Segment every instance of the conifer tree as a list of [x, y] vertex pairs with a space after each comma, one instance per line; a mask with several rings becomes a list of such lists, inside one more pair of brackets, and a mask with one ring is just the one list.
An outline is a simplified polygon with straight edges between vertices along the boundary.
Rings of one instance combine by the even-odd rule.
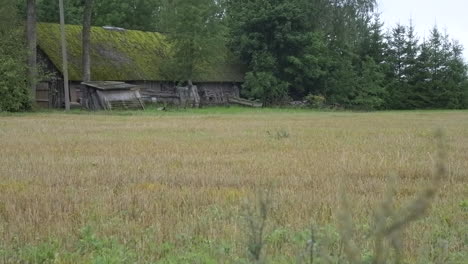
[[388, 44], [387, 57], [388, 68], [386, 80], [387, 83], [386, 88], [387, 92], [386, 107], [392, 109], [400, 109], [404, 108], [407, 100], [408, 90], [405, 80], [405, 74], [404, 76], [406, 52], [405, 48], [406, 40], [406, 27], [398, 23], [392, 30], [387, 40]]
[[445, 89], [450, 92], [447, 95], [447, 103], [446, 108], [468, 108], [468, 75], [467, 66], [464, 61], [463, 56], [463, 48], [458, 42], [454, 41], [451, 46], [450, 56], [447, 60], [446, 64], [447, 70], [444, 80]]
[[[320, 30], [313, 32], [313, 28], [320, 28], [325, 26], [308, 19], [318, 15], [307, 8], [310, 2], [302, 0], [294, 0], [290, 1], [280, 0], [271, 1], [261, 0], [248, 1], [236, 0], [230, 0], [228, 7], [228, 13], [231, 37], [230, 46], [248, 67], [249, 72], [247, 81], [244, 87], [249, 96], [260, 98], [266, 103], [274, 103], [282, 100], [288, 95], [296, 99], [300, 99], [310, 93], [324, 93], [321, 83], [324, 77], [328, 54], [324, 32]], [[276, 87], [261, 85], [263, 83], [268, 83]], [[324, 7], [324, 0], [320, 4]]]
[[450, 55], [446, 53], [450, 52], [450, 44], [444, 37], [438, 29], [436, 25], [431, 31], [430, 36], [427, 42], [428, 49], [429, 53], [429, 59], [427, 67], [430, 73], [430, 78], [427, 87], [426, 93], [429, 100], [426, 106], [428, 108], [442, 108], [446, 103], [447, 96], [444, 81], [444, 76], [446, 73], [446, 67], [447, 59]]
[[415, 108], [414, 101], [415, 86], [418, 81], [416, 77], [417, 71], [417, 63], [418, 57], [420, 50], [419, 41], [415, 33], [415, 28], [411, 19], [408, 28], [407, 26], [406, 34], [406, 38], [404, 50], [405, 55], [404, 60], [404, 67], [403, 72], [406, 88], [407, 86], [405, 100], [403, 108], [410, 109]]

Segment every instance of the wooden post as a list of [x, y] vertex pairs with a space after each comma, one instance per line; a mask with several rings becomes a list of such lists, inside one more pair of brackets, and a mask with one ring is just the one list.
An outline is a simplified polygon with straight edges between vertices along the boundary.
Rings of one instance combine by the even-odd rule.
[[68, 68], [67, 49], [65, 33], [65, 28], [64, 9], [63, 0], [59, 0], [60, 17], [61, 37], [62, 55], [63, 65], [64, 87], [65, 107], [66, 111], [70, 111], [70, 100], [69, 87]]
[[[82, 63], [83, 73], [82, 71], [83, 79], [82, 77], [83, 82], [87, 82], [91, 81], [91, 64], [90, 57], [91, 35], [91, 24], [92, 18], [93, 0], [85, 0], [85, 5], [83, 15], [82, 41]], [[89, 96], [86, 85], [81, 84], [81, 104], [82, 108], [89, 109], [88, 103], [89, 99]]]
[[28, 53], [28, 79], [30, 88], [31, 96], [34, 102], [36, 102], [36, 94], [37, 72], [37, 32], [36, 25], [37, 21], [36, 0], [27, 0], [27, 31]]

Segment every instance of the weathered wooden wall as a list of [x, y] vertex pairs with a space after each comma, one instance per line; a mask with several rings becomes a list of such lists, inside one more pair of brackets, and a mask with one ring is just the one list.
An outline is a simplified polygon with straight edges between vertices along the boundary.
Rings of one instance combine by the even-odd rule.
[[[44, 80], [38, 83], [36, 93], [36, 102], [40, 107], [49, 108], [62, 108], [64, 103], [64, 89], [63, 78], [61, 74], [50, 60], [45, 55], [42, 50], [38, 49], [38, 62], [47, 75], [47, 80]], [[81, 89], [80, 82], [71, 81], [69, 82], [70, 92], [70, 101], [72, 106], [76, 106], [79, 102], [80, 96], [81, 98], [80, 89]]]
[[140, 93], [144, 101], [148, 102], [152, 102], [154, 97], [157, 102], [162, 103], [178, 105], [180, 103], [180, 99], [177, 91], [175, 83], [158, 81], [132, 81], [127, 83], [134, 84], [140, 86]]
[[239, 85], [234, 83], [198, 83], [198, 88], [200, 95], [202, 105], [225, 105], [229, 103], [228, 100], [229, 97], [239, 97]]
[[[197, 86], [202, 105], [223, 105], [228, 104], [228, 97], [239, 97], [239, 88], [241, 84], [237, 83], [207, 82], [205, 83], [193, 83]], [[157, 102], [178, 105], [181, 103], [180, 96], [178, 93], [177, 87], [175, 83], [168, 82], [146, 81], [133, 81], [128, 83], [130, 83], [141, 86], [141, 90], [140, 92], [143, 100], [149, 102], [153, 101], [152, 98], [155, 98]]]

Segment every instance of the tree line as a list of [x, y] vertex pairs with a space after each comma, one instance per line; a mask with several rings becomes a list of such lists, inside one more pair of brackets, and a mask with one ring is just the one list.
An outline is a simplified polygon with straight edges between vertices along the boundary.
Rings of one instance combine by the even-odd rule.
[[310, 94], [313, 98], [324, 97], [327, 104], [357, 109], [413, 109], [436, 108], [468, 108], [468, 96], [467, 66], [463, 58], [463, 47], [435, 26], [427, 39], [419, 39], [411, 22], [407, 25], [397, 25], [389, 32], [384, 32], [383, 24], [375, 10], [376, 4], [374, 0], [237, 0], [229, 0], [227, 16], [230, 31], [229, 45], [248, 67], [245, 88], [249, 95], [261, 99], [266, 103], [275, 103], [289, 97], [300, 100]]
[[[88, 0], [65, 0], [65, 10], [67, 23], [99, 26], [109, 25], [140, 30], [161, 32], [167, 35], [173, 46], [171, 60], [167, 64], [167, 74], [176, 80], [189, 82], [218, 61], [229, 59], [241, 62], [246, 68], [245, 82], [242, 89], [245, 97], [257, 99], [268, 105], [280, 104], [294, 100], [310, 100], [313, 104], [355, 109], [389, 109], [468, 108], [468, 84], [467, 65], [463, 57], [463, 46], [435, 26], [427, 38], [418, 37], [411, 21], [406, 25], [396, 25], [390, 30], [385, 30], [377, 12], [375, 0], [172, 0], [102, 0], [93, 2]], [[58, 22], [58, 1], [52, 0], [23, 1], [2, 0], [2, 6], [16, 6], [16, 17], [11, 24], [28, 18], [27, 5], [30, 1], [35, 2], [38, 22]], [[83, 42], [84, 54], [89, 47]], [[84, 29], [83, 40], [89, 39]], [[89, 73], [85, 71], [84, 78], [89, 79]], [[92, 63], [83, 58], [84, 65]], [[2, 38], [0, 46], [8, 42]], [[21, 63], [20, 57], [13, 55]]]

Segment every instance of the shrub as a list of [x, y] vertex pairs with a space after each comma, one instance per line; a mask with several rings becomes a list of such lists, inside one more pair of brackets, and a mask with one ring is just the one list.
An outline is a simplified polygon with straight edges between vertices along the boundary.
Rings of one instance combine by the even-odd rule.
[[315, 108], [323, 108], [325, 105], [326, 98], [324, 96], [318, 95], [310, 94], [306, 96], [305, 99], [308, 103], [310, 107]]
[[9, 0], [0, 0], [0, 112], [5, 111], [21, 111], [29, 109], [31, 105], [29, 94], [27, 79], [26, 52], [24, 48], [21, 48], [21, 43], [24, 43], [22, 31], [16, 17], [16, 12], [15, 1]]

